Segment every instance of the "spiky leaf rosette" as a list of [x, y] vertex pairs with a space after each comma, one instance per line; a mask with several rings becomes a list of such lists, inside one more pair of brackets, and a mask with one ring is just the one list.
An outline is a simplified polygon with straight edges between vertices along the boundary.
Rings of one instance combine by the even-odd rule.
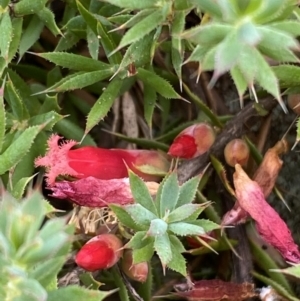
[[219, 228], [219, 225], [206, 220], [197, 219], [199, 215], [205, 208], [208, 204], [198, 204], [192, 203], [194, 199], [200, 179], [200, 177], [194, 177], [180, 186], [178, 185], [177, 174], [173, 172], [166, 176], [160, 185], [155, 200], [151, 196], [144, 182], [134, 173], [130, 172], [129, 176], [130, 180], [130, 184], [135, 203], [123, 206], [115, 205], [110, 206], [122, 224], [134, 230], [136, 232], [126, 246], [133, 249], [133, 263], [149, 261], [155, 250], [160, 260], [165, 271], [165, 266], [186, 276], [186, 264], [182, 253], [186, 250], [178, 237], [197, 235], [204, 235], [211, 230]]
[[195, 27], [183, 33], [181, 37], [189, 40], [196, 45], [188, 61], [198, 61], [202, 70], [213, 70], [214, 72], [210, 85], [212, 86], [221, 75], [229, 70], [237, 88], [242, 106], [242, 97], [248, 87], [255, 95], [254, 84], [257, 83], [265, 90], [276, 98], [285, 112], [287, 110], [281, 98], [277, 77], [265, 59], [267, 58], [277, 62], [300, 62], [292, 50], [299, 50], [299, 44], [295, 38], [300, 35], [300, 21], [288, 19], [298, 1], [292, 0], [266, 0], [246, 1], [242, 0], [224, 1], [192, 0], [190, 1], [210, 17], [210, 21]]

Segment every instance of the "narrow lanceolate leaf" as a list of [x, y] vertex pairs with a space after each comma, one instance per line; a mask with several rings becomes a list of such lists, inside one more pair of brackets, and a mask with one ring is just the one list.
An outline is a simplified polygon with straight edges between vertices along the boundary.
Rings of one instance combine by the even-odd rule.
[[184, 11], [177, 11], [179, 12], [175, 12], [175, 13], [172, 25], [172, 32], [171, 30], [172, 38], [172, 63], [175, 71], [181, 83], [182, 77], [181, 67], [183, 62], [184, 49], [183, 48], [182, 41], [180, 35], [184, 29], [186, 12]]
[[120, 49], [127, 45], [139, 40], [147, 34], [149, 33], [157, 27], [164, 21], [166, 16], [165, 16], [164, 12], [161, 8], [160, 10], [157, 10], [145, 18], [126, 32], [120, 43], [118, 47], [118, 49]]
[[33, 15], [29, 23], [23, 33], [20, 41], [19, 52], [19, 59], [21, 59], [24, 54], [39, 38], [42, 30], [44, 26], [43, 22], [35, 15]]
[[189, 0], [193, 3], [204, 12], [205, 12], [212, 16], [217, 17], [222, 17], [222, 12], [220, 7], [217, 2], [209, 0]]
[[14, 13], [16, 16], [20, 16], [32, 14], [37, 13], [43, 9], [44, 8], [47, 1], [48, 0], [34, 0], [36, 1], [28, 0], [23, 0], [13, 5], [13, 9]]
[[118, 6], [124, 8], [136, 10], [140, 10], [148, 8], [158, 7], [158, 5], [157, 1], [153, 0], [145, 0], [141, 1], [139, 0], [132, 0], [128, 1], [124, 0], [105, 0], [105, 2], [107, 2], [113, 5]]
[[114, 212], [121, 223], [130, 229], [132, 229], [136, 231], [140, 231], [141, 229], [140, 225], [137, 225], [128, 212], [121, 206], [114, 204], [110, 204], [110, 209]]
[[6, 60], [8, 59], [8, 55], [10, 44], [12, 37], [12, 24], [9, 12], [9, 10], [7, 10], [2, 16], [1, 22], [0, 25], [1, 32], [0, 41], [0, 46], [1, 56], [5, 58]]
[[69, 91], [82, 88], [103, 80], [107, 78], [112, 75], [113, 71], [112, 68], [108, 68], [110, 69], [99, 70], [101, 71], [84, 72], [80, 72], [76, 73], [64, 78], [53, 86], [49, 88], [45, 91], [43, 91], [43, 93], [52, 92], [60, 92]]
[[21, 198], [23, 195], [27, 186], [33, 179], [36, 175], [37, 174], [35, 174], [30, 177], [26, 177], [19, 180], [16, 184], [11, 191], [12, 195], [17, 199], [21, 199]]
[[24, 131], [22, 133], [5, 151], [5, 152], [0, 155], [0, 174], [3, 174], [18, 163], [25, 155], [29, 150], [36, 136], [41, 130], [44, 127], [40, 126], [35, 126], [28, 128]]
[[179, 196], [179, 186], [177, 178], [177, 174], [174, 172], [168, 176], [166, 180], [163, 184], [162, 193], [160, 203], [160, 216], [163, 217], [168, 211], [172, 211], [176, 206]]
[[253, 53], [255, 56], [257, 66], [260, 66], [259, 70], [256, 74], [256, 79], [260, 86], [276, 98], [283, 110], [283, 111], [287, 113], [287, 109], [281, 97], [279, 87], [278, 81], [274, 73], [271, 68], [267, 63], [260, 53], [255, 49], [254, 49]]
[[92, 108], [87, 118], [87, 122], [86, 126], [85, 133], [87, 133], [102, 119], [106, 116], [118, 94], [122, 85], [122, 80], [115, 78], [109, 83], [107, 87]]
[[[180, 273], [184, 276], [188, 275], [187, 274], [186, 267], [186, 262], [184, 258], [181, 253], [185, 250], [177, 237], [173, 235], [170, 235], [171, 248], [172, 254], [172, 258], [170, 262], [168, 264], [168, 268]], [[182, 249], [183, 247], [183, 251]]]
[[154, 246], [154, 248], [163, 266], [163, 269], [172, 259], [172, 253], [171, 246], [168, 234], [166, 234], [159, 236], [155, 237]]
[[129, 172], [130, 186], [133, 197], [136, 203], [138, 203], [150, 211], [154, 214], [157, 215], [157, 210], [154, 204], [154, 202], [150, 194], [149, 190], [145, 184], [144, 181], [131, 171]]
[[149, 226], [151, 222], [153, 219], [157, 219], [157, 216], [147, 209], [143, 207], [139, 204], [135, 204], [131, 205], [127, 205], [125, 208], [126, 212], [128, 212], [133, 220], [138, 224], [141, 225]]
[[10, 44], [8, 56], [8, 62], [10, 62], [15, 56], [18, 50], [22, 33], [23, 18], [14, 18], [12, 21], [12, 28], [13, 35]]
[[240, 100], [241, 109], [243, 106], [243, 96], [247, 88], [247, 83], [245, 79], [238, 66], [234, 66], [230, 71], [231, 76], [237, 89]]
[[46, 53], [42, 53], [36, 54], [38, 56], [44, 58], [57, 65], [74, 70], [81, 71], [99, 71], [105, 69], [109, 69], [110, 66], [106, 63], [83, 56], [71, 53], [63, 52], [50, 52]]
[[24, 117], [25, 113], [24, 111], [25, 109], [20, 96], [12, 82], [10, 80], [6, 82], [5, 93], [5, 98], [7, 101], [12, 111], [15, 118], [19, 120], [22, 120]]
[[175, 223], [171, 223], [169, 226], [169, 230], [173, 232], [175, 235], [180, 236], [197, 235], [201, 235], [205, 234], [205, 232], [203, 228], [197, 225], [195, 225], [188, 223], [182, 222], [179, 222]]
[[167, 98], [180, 98], [180, 97], [169, 83], [169, 82], [159, 76], [153, 72], [150, 71], [142, 68], [138, 68], [138, 72], [137, 77], [146, 84], [148, 85], [158, 93], [164, 97]]
[[91, 57], [95, 60], [98, 58], [99, 52], [99, 39], [97, 35], [89, 28], [87, 28], [87, 37], [86, 37], [88, 45], [88, 49]]
[[6, 116], [4, 102], [4, 94], [5, 80], [3, 80], [3, 83], [0, 89], [0, 151], [1, 153], [2, 146], [5, 136], [6, 120]]
[[153, 242], [153, 238], [148, 236], [147, 238], [147, 231], [139, 231], [135, 233], [131, 239], [126, 245], [126, 247], [134, 249], [139, 249], [144, 247]]
[[193, 177], [195, 178], [190, 179], [180, 186], [179, 197], [176, 206], [176, 208], [181, 206], [187, 204], [191, 203], [194, 199], [196, 194], [199, 183], [201, 178], [200, 176]]
[[45, 7], [37, 13], [37, 15], [40, 19], [52, 33], [55, 37], [57, 35], [62, 35], [62, 33], [58, 27], [55, 21], [55, 17], [51, 10], [46, 7]]
[[186, 204], [177, 208], [169, 214], [167, 221], [170, 223], [180, 221], [185, 219], [189, 217], [195, 212], [203, 206], [200, 204]]

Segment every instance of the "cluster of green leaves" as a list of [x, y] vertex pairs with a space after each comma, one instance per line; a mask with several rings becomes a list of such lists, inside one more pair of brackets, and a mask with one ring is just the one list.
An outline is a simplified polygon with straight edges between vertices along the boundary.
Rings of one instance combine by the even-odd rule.
[[182, 253], [186, 250], [178, 237], [193, 236], [204, 236], [209, 232], [220, 227], [212, 221], [202, 219], [198, 219], [199, 214], [205, 209], [208, 204], [200, 204], [192, 203], [194, 199], [200, 181], [200, 177], [194, 177], [179, 187], [177, 179], [177, 174], [174, 172], [167, 175], [159, 186], [155, 200], [151, 196], [145, 183], [134, 173], [130, 172], [130, 185], [135, 202], [136, 203], [124, 206], [114, 205], [110, 206], [122, 224], [136, 232], [126, 246], [133, 249], [133, 263], [149, 261], [152, 257], [155, 250], [165, 271], [165, 266], [180, 273], [186, 277], [186, 264]]
[[57, 275], [64, 264], [71, 249], [72, 243], [72, 235], [74, 230], [72, 226], [66, 225], [66, 219], [60, 218], [52, 218], [44, 223], [47, 214], [54, 210], [43, 198], [39, 193], [33, 192], [26, 198], [19, 202], [7, 193], [2, 194], [0, 202], [0, 262], [1, 266], [0, 289], [0, 296], [1, 300], [23, 301], [46, 300], [81, 300], [85, 298], [89, 300], [101, 300], [111, 292], [92, 291], [76, 286], [69, 286], [65, 288], [57, 288]]
[[299, 44], [295, 37], [300, 35], [300, 25], [299, 20], [290, 18], [297, 2], [293, 0], [277, 1], [242, 1], [238, 0], [221, 2], [197, 0], [190, 0], [194, 3], [205, 13], [209, 15], [210, 20], [183, 33], [181, 36], [187, 39], [193, 43], [195, 47], [188, 61], [198, 61], [201, 66], [201, 70], [213, 70], [214, 72], [210, 85], [213, 85], [220, 76], [229, 70], [239, 93], [241, 101], [243, 96], [248, 86], [255, 94], [254, 85], [256, 82], [264, 89], [278, 100], [283, 109], [288, 112], [281, 98], [278, 80], [275, 73], [265, 59], [266, 57], [279, 63], [286, 62], [299, 62], [298, 58], [293, 52], [293, 50], [299, 50]]

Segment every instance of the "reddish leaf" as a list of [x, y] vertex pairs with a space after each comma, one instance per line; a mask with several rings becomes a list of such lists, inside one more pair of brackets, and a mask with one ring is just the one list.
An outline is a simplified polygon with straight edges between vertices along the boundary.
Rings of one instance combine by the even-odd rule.
[[258, 232], [263, 238], [267, 242], [277, 249], [286, 260], [298, 263], [300, 262], [300, 253], [298, 247], [295, 243], [287, 226], [274, 209], [266, 201], [262, 190], [256, 182], [251, 180], [243, 170], [241, 166], [237, 164], [235, 167], [236, 171], [233, 177], [237, 200], [242, 209], [246, 211], [255, 221]]
[[189, 300], [190, 301], [219, 301], [226, 300], [242, 301], [252, 297], [256, 296], [254, 289], [254, 285], [250, 283], [243, 283], [241, 284], [229, 282], [225, 282], [221, 280], [214, 279], [212, 280], [204, 280], [196, 281], [192, 287], [187, 290], [183, 291], [177, 291], [176, 294]]

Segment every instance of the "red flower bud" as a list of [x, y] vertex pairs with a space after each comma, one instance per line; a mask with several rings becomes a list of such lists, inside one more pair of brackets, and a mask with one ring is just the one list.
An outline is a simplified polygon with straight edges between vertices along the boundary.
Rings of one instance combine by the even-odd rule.
[[146, 262], [142, 262], [135, 264], [133, 264], [132, 251], [130, 250], [126, 250], [122, 259], [122, 269], [125, 274], [131, 279], [140, 282], [144, 282], [147, 280], [148, 274], [148, 263]]
[[250, 151], [248, 146], [244, 140], [240, 139], [232, 139], [226, 146], [224, 150], [224, 156], [227, 163], [229, 165], [233, 167], [237, 164], [244, 166], [247, 164], [249, 157]]
[[47, 182], [49, 186], [53, 185], [57, 176], [62, 175], [69, 175], [78, 178], [85, 178], [91, 176], [103, 180], [124, 178], [128, 176], [127, 166], [146, 181], [153, 181], [158, 180], [158, 177], [141, 172], [138, 168], [144, 165], [150, 165], [161, 171], [168, 171], [169, 165], [164, 155], [157, 151], [145, 150], [132, 150], [110, 149], [106, 149], [94, 147], [84, 147], [73, 150], [70, 149], [78, 143], [74, 141], [68, 141], [64, 144], [58, 146], [58, 142], [60, 138], [58, 135], [52, 135], [48, 141], [48, 152], [44, 157], [40, 157], [35, 160], [35, 166], [45, 166], [46, 170]]
[[116, 235], [112, 234], [102, 234], [93, 238], [86, 243], [80, 250], [77, 254], [75, 260], [78, 266], [79, 266], [86, 270], [91, 272], [112, 267], [115, 263], [116, 264], [122, 255], [123, 251], [123, 245], [120, 239]]
[[169, 149], [168, 154], [174, 157], [189, 159], [194, 158], [208, 151], [211, 146], [214, 142], [215, 138], [215, 134], [212, 127], [205, 123], [200, 123], [191, 126], [183, 130], [174, 140]]

